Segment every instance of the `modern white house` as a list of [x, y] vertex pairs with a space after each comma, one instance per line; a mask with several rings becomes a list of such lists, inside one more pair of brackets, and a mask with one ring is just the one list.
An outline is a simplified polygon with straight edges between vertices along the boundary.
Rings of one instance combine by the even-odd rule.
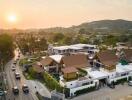
[[100, 51], [97, 49], [97, 45], [83, 44], [73, 44], [75, 45], [63, 46], [59, 46], [55, 47], [53, 46], [49, 46], [48, 51], [50, 55], [59, 54], [63, 55], [69, 53], [77, 53], [81, 52], [94, 53]]
[[60, 83], [61, 86], [65, 87], [70, 89], [70, 96], [76, 96], [77, 94], [76, 93], [77, 91], [89, 88], [93, 87], [97, 88], [99, 84], [99, 81], [97, 79], [93, 79], [93, 78], [87, 76], [79, 78], [75, 80], [69, 81], [65, 81], [62, 75], [60, 78], [59, 84]]
[[[100, 52], [99, 53], [96, 45], [80, 44], [76, 44], [74, 45], [66, 46], [54, 47], [50, 48], [51, 51], [53, 55], [46, 57], [41, 61], [41, 63], [46, 71], [50, 73], [54, 72], [59, 73], [60, 78], [59, 80], [59, 84], [63, 87], [69, 88], [70, 92], [70, 96], [76, 96], [78, 93], [79, 92], [84, 90], [87, 91], [91, 89], [92, 88], [100, 88], [104, 86], [102, 85], [109, 85], [107, 86], [114, 84], [114, 85], [121, 80], [129, 80], [130, 77], [132, 77], [132, 67], [131, 58], [132, 58], [131, 54], [131, 50], [129, 50], [129, 54], [127, 49], [127, 51], [124, 51], [128, 53], [125, 53], [125, 61], [126, 59], [129, 63], [122, 65], [119, 60], [120, 60], [115, 51], [109, 50], [105, 50]], [[89, 51], [92, 51], [93, 49], [94, 53], [97, 52], [97, 57], [91, 59], [86, 56], [86, 54], [80, 54], [80, 52], [89, 53]], [[68, 53], [72, 54], [70, 55], [64, 55]], [[84, 75], [80, 74], [83, 69], [83, 74]], [[93, 61], [93, 65], [89, 62]], [[86, 71], [86, 75], [85, 73]]]

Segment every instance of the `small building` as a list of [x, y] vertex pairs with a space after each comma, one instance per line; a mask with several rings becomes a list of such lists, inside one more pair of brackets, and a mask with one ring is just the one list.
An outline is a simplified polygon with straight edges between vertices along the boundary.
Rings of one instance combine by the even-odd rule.
[[41, 64], [40, 62], [37, 62], [33, 64], [32, 67], [35, 72], [36, 72], [36, 76], [34, 77], [41, 78], [43, 71], [44, 73], [44, 68]]
[[67, 68], [62, 68], [62, 70], [61, 70], [63, 74], [64, 79], [68, 81], [68, 80], [75, 79], [77, 78], [77, 74], [78, 70], [74, 67], [65, 67]]
[[121, 50], [119, 55], [121, 64], [126, 65], [129, 63], [132, 63], [132, 49], [123, 49], [125, 50]]

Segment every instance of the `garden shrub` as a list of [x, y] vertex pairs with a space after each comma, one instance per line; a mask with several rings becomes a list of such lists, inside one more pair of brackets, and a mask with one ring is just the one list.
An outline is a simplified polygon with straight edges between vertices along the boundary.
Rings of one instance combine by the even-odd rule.
[[93, 91], [96, 89], [95, 85], [94, 87], [90, 87], [80, 90], [79, 90], [75, 92], [76, 96], [80, 95], [81, 94], [82, 94]]

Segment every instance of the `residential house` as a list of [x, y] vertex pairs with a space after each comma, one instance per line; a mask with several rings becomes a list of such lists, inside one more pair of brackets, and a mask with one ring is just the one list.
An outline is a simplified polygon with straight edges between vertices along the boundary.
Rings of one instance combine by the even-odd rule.
[[70, 67], [81, 68], [90, 67], [89, 60], [88, 62], [88, 57], [84, 54], [72, 54], [74, 55], [64, 56], [62, 59], [63, 67]]
[[40, 62], [46, 71], [52, 73], [50, 72], [56, 73], [57, 71], [57, 73], [61, 70], [61, 66], [60, 62], [61, 64], [61, 60], [63, 56], [61, 55], [50, 55], [52, 56], [44, 57]]
[[62, 68], [61, 70], [63, 74], [64, 79], [68, 81], [68, 80], [75, 79], [77, 78], [77, 74], [78, 70], [74, 67], [64, 67], [66, 68]]
[[95, 62], [95, 66], [98, 67], [104, 67], [102, 68], [106, 69], [110, 71], [116, 69], [116, 64], [117, 64], [119, 60], [114, 51], [112, 50], [104, 50], [106, 51], [102, 51], [97, 54], [97, 60]]
[[43, 71], [44, 73], [44, 68], [41, 64], [40, 62], [37, 62], [33, 64], [32, 67], [35, 72], [36, 72], [36, 76], [34, 77], [41, 78]]
[[125, 49], [121, 51], [125, 53], [122, 54], [122, 59], [129, 63], [132, 63], [132, 49]]
[[82, 52], [93, 53], [98, 52], [97, 46], [96, 45], [84, 44], [76, 44], [72, 45], [66, 46], [61, 46], [55, 47], [50, 45], [48, 49], [49, 55], [57, 55], [55, 54], [59, 55], [58, 54], [62, 55], [66, 55], [69, 54]]

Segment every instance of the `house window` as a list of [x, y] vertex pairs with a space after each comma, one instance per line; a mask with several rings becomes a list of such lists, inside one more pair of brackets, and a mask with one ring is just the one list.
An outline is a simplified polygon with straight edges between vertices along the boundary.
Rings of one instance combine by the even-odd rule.
[[58, 50], [59, 53], [61, 53], [61, 50]]
[[91, 81], [91, 84], [93, 84], [93, 81]]

